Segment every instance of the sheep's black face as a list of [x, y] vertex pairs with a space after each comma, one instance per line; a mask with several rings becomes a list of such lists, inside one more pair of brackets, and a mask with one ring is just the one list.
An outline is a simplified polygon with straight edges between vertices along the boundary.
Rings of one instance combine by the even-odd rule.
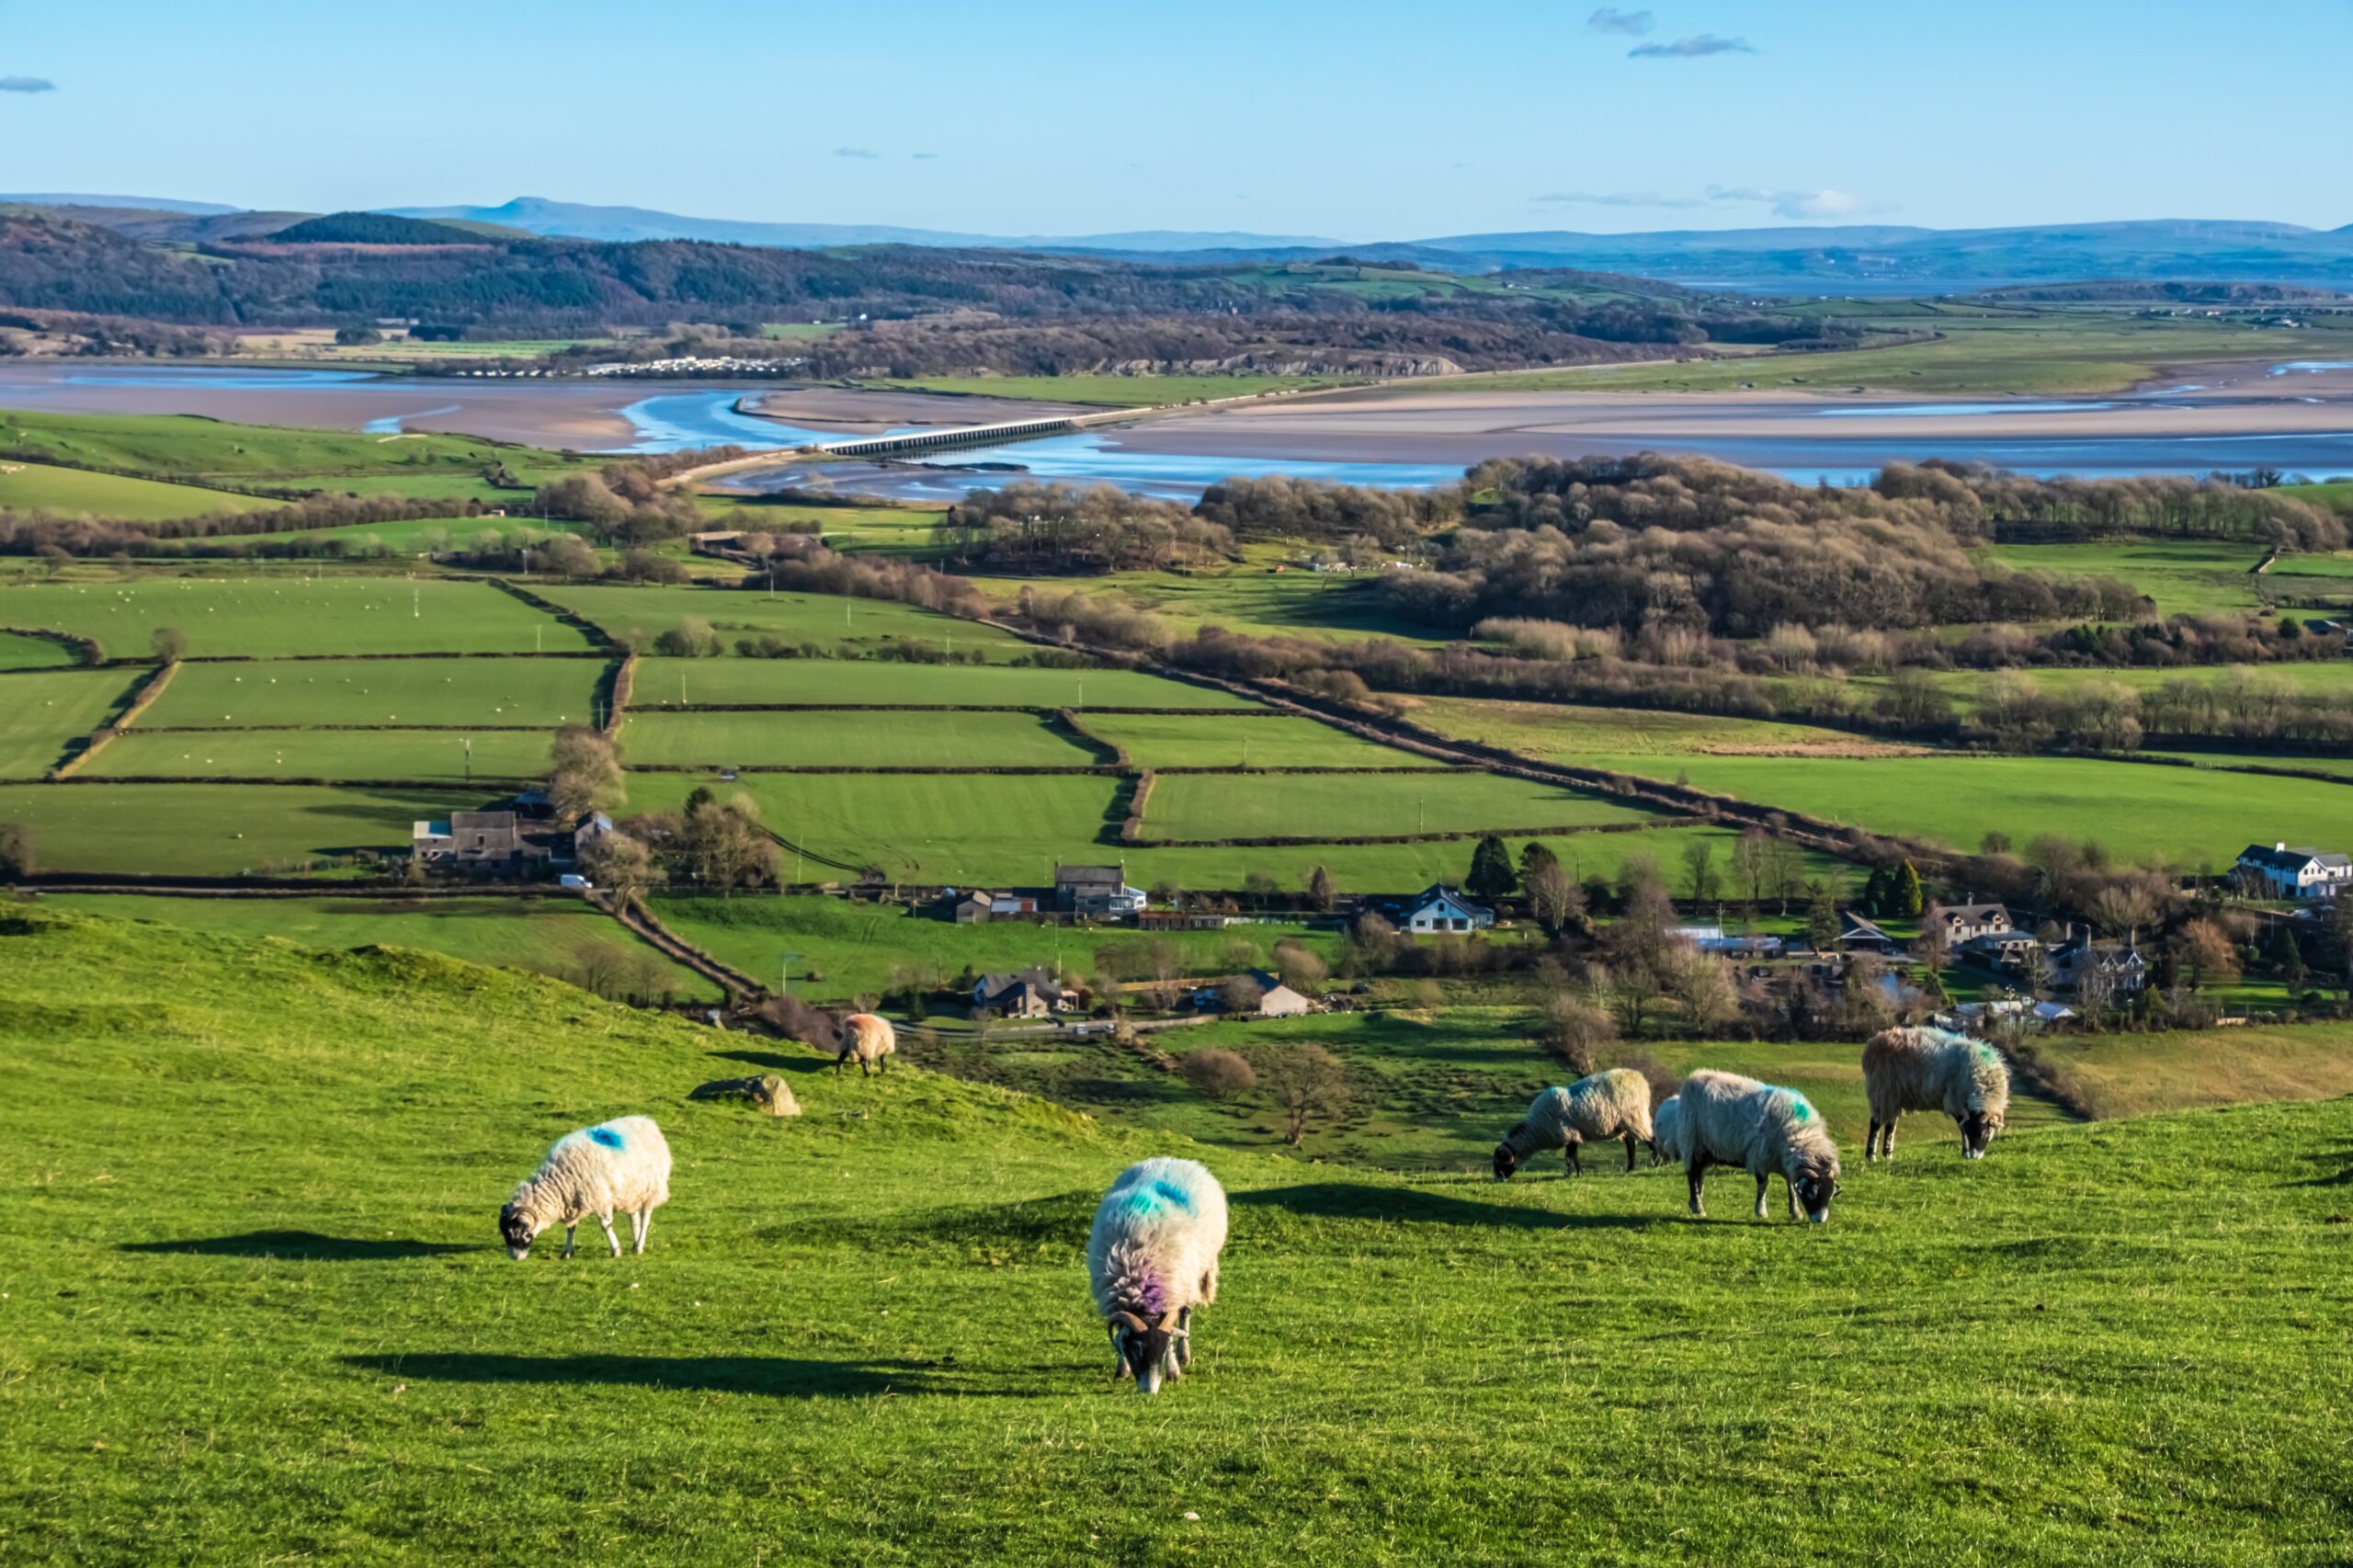
[[1494, 1169], [1496, 1179], [1507, 1179], [1514, 1174], [1518, 1163], [1518, 1156], [1508, 1144], [1498, 1144], [1494, 1153]]
[[1122, 1332], [1119, 1345], [1123, 1367], [1122, 1375], [1134, 1378], [1139, 1392], [1147, 1394], [1156, 1393], [1165, 1376], [1173, 1377], [1175, 1365], [1175, 1335], [1170, 1329], [1155, 1326], [1140, 1331], [1129, 1330]]
[[1794, 1187], [1799, 1201], [1812, 1223], [1826, 1222], [1832, 1199], [1840, 1189], [1835, 1171], [1817, 1171], [1802, 1174]]
[[519, 1261], [526, 1256], [536, 1233], [511, 1203], [502, 1208], [499, 1222], [502, 1237], [512, 1257]]
[[1963, 1141], [1965, 1159], [1979, 1159], [1984, 1157], [1993, 1138], [2000, 1130], [2001, 1120], [1978, 1109], [1957, 1119]]

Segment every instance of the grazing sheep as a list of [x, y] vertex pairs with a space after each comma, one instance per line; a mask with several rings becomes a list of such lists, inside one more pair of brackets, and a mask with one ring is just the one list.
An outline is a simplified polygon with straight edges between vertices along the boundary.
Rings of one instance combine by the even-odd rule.
[[847, 1015], [841, 1023], [835, 1071], [837, 1076], [846, 1062], [854, 1058], [859, 1062], [862, 1077], [871, 1071], [887, 1069], [887, 1058], [895, 1053], [895, 1033], [891, 1024], [880, 1017], [863, 1013]]
[[563, 1257], [573, 1256], [577, 1224], [589, 1214], [597, 1217], [617, 1258], [622, 1251], [610, 1220], [617, 1210], [631, 1215], [635, 1253], [644, 1253], [653, 1210], [667, 1201], [672, 1161], [666, 1141], [653, 1119], [631, 1115], [567, 1134], [553, 1143], [537, 1173], [520, 1184], [500, 1212], [500, 1230], [512, 1257], [522, 1260], [538, 1233], [559, 1221], [567, 1229]]
[[1679, 1096], [1670, 1096], [1657, 1105], [1654, 1111], [1654, 1134], [1652, 1145], [1653, 1165], [1673, 1163], [1681, 1164], [1684, 1159], [1680, 1121], [1681, 1105]]
[[2009, 1089], [2008, 1069], [1997, 1051], [1981, 1041], [1929, 1028], [1892, 1028], [1874, 1036], [1864, 1047], [1862, 1063], [1871, 1116], [1865, 1159], [1892, 1158], [1897, 1120], [1905, 1110], [1940, 1110], [1953, 1118], [1961, 1129], [1965, 1159], [1981, 1159], [2005, 1122]]
[[1636, 1144], [1654, 1142], [1650, 1085], [1641, 1073], [1620, 1067], [1586, 1075], [1569, 1086], [1549, 1088], [1539, 1095], [1521, 1121], [1509, 1130], [1493, 1154], [1495, 1177], [1506, 1180], [1534, 1152], [1564, 1147], [1566, 1174], [1581, 1175], [1580, 1143], [1587, 1137], [1598, 1141], [1623, 1138], [1629, 1172], [1634, 1168]]
[[1141, 1392], [1156, 1394], [1164, 1377], [1176, 1381], [1191, 1360], [1189, 1335], [1192, 1312], [1216, 1300], [1220, 1255], [1227, 1235], [1227, 1203], [1222, 1187], [1205, 1167], [1193, 1161], [1154, 1156], [1123, 1170], [1097, 1208], [1087, 1248], [1093, 1299], [1107, 1323], [1115, 1357], [1114, 1378], [1132, 1375]]
[[1837, 1151], [1818, 1111], [1800, 1093], [1727, 1073], [1703, 1069], [1689, 1075], [1679, 1091], [1678, 1131], [1688, 1182], [1690, 1213], [1704, 1218], [1702, 1192], [1706, 1169], [1712, 1164], [1745, 1167], [1757, 1181], [1756, 1218], [1766, 1219], [1766, 1196], [1770, 1176], [1777, 1172], [1785, 1178], [1791, 1218], [1797, 1217], [1801, 1202], [1813, 1223], [1826, 1221], [1831, 1199], [1839, 1192]]

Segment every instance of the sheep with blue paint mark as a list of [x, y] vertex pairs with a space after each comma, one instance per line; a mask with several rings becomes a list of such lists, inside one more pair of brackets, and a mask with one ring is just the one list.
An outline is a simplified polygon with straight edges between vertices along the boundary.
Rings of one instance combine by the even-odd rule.
[[597, 1219], [617, 1258], [622, 1251], [611, 1221], [616, 1210], [631, 1215], [635, 1253], [644, 1253], [653, 1210], [668, 1200], [672, 1158], [665, 1138], [653, 1119], [631, 1115], [569, 1133], [553, 1143], [537, 1172], [519, 1185], [500, 1213], [500, 1230], [512, 1258], [524, 1259], [536, 1234], [556, 1223], [565, 1225], [564, 1258], [574, 1256], [576, 1225], [591, 1214]]
[[1718, 1164], [1745, 1169], [1756, 1179], [1756, 1218], [1766, 1220], [1766, 1198], [1770, 1176], [1781, 1174], [1787, 1187], [1790, 1217], [1797, 1218], [1802, 1202], [1807, 1217], [1816, 1224], [1827, 1221], [1831, 1200], [1838, 1191], [1838, 1153], [1820, 1112], [1799, 1092], [1712, 1069], [1692, 1073], [1678, 1091], [1678, 1126], [1693, 1216], [1705, 1218], [1702, 1198], [1706, 1169]]
[[1650, 1144], [1654, 1139], [1650, 1085], [1642, 1073], [1619, 1067], [1589, 1074], [1569, 1085], [1546, 1089], [1535, 1098], [1524, 1118], [1506, 1133], [1493, 1153], [1495, 1178], [1506, 1179], [1535, 1153], [1563, 1148], [1567, 1175], [1582, 1175], [1580, 1150], [1583, 1140], [1624, 1140], [1629, 1172], [1634, 1169], [1636, 1143]]
[[1683, 1163], [1684, 1157], [1681, 1130], [1681, 1104], [1679, 1096], [1670, 1096], [1657, 1105], [1653, 1113], [1652, 1161], [1654, 1165]]
[[1962, 1135], [1964, 1159], [1981, 1159], [2005, 1122], [2009, 1095], [2009, 1072], [2000, 1054], [1984, 1042], [1932, 1028], [1893, 1028], [1875, 1035], [1864, 1047], [1861, 1062], [1871, 1112], [1865, 1158], [1893, 1158], [1894, 1131], [1900, 1116], [1906, 1110], [1941, 1111], [1954, 1119]]
[[1132, 1376], [1141, 1393], [1156, 1394], [1164, 1380], [1176, 1381], [1191, 1362], [1191, 1313], [1216, 1300], [1220, 1256], [1227, 1236], [1227, 1203], [1222, 1186], [1203, 1165], [1189, 1160], [1155, 1156], [1130, 1166], [1115, 1180], [1096, 1210], [1088, 1245], [1088, 1265], [1095, 1304], [1105, 1319], [1115, 1356], [1114, 1377]]

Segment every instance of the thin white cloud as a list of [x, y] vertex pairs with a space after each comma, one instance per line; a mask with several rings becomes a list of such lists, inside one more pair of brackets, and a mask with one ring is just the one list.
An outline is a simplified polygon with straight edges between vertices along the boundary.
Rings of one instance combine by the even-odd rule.
[[21, 94], [40, 94], [56, 90], [54, 83], [49, 80], [36, 77], [9, 75], [0, 77], [0, 92]]
[[1704, 198], [1669, 197], [1656, 192], [1557, 192], [1540, 195], [1532, 199], [1541, 203], [1604, 207], [1681, 210], [1702, 207], [1708, 204]]
[[1725, 38], [1711, 34], [1703, 34], [1671, 41], [1639, 45], [1629, 51], [1629, 58], [1672, 59], [1699, 58], [1728, 53], [1756, 54], [1757, 51], [1744, 39]]
[[915, 161], [929, 161], [938, 159], [939, 155], [935, 153], [915, 153], [910, 155]]
[[1648, 35], [1655, 26], [1653, 13], [1647, 10], [1628, 12], [1607, 6], [1595, 11], [1588, 19], [1588, 29], [1599, 33], [1640, 37]]
[[834, 155], [839, 158], [868, 160], [878, 159], [881, 154], [867, 149], [844, 146], [835, 148]]
[[1563, 191], [1538, 195], [1532, 200], [1544, 204], [1608, 208], [1677, 210], [1759, 207], [1768, 208], [1773, 215], [1792, 222], [1846, 220], [1892, 211], [1893, 203], [1870, 200], [1833, 189], [1801, 190], [1774, 187], [1711, 186], [1699, 196], [1680, 196], [1652, 192], [1600, 192]]

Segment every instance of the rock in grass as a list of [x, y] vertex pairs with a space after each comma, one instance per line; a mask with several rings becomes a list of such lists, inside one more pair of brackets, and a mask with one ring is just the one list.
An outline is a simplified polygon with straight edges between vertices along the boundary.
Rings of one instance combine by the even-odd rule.
[[800, 1116], [801, 1109], [788, 1085], [778, 1074], [769, 1074], [750, 1077], [715, 1081], [703, 1084], [690, 1093], [689, 1098], [695, 1100], [734, 1098], [745, 1100], [768, 1115], [779, 1117]]

